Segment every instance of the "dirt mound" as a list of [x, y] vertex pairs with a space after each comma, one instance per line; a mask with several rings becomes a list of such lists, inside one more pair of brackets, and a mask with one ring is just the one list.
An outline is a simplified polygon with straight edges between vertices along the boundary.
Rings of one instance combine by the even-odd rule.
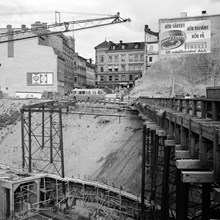
[[145, 76], [141, 80], [140, 84], [135, 87], [133, 91], [133, 95], [139, 96], [144, 95], [152, 97], [170, 97], [174, 95], [178, 95], [187, 94], [200, 96], [206, 94], [206, 87], [217, 85], [220, 85], [220, 73], [218, 72], [220, 60], [218, 55], [215, 60], [208, 54], [197, 55], [183, 56], [175, 58], [158, 61], [153, 64], [146, 72]]

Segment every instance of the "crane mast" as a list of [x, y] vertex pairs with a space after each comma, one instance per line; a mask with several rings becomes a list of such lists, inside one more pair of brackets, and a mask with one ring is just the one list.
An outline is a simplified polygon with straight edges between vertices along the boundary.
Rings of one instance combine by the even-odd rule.
[[120, 13], [119, 12], [115, 15], [100, 18], [86, 19], [80, 20], [65, 22], [52, 24], [50, 25], [43, 25], [39, 27], [29, 28], [13, 31], [13, 30], [8, 32], [0, 33], [0, 43], [8, 42], [13, 41], [31, 38], [38, 37], [46, 35], [49, 35], [62, 33], [81, 30], [86, 29], [108, 25], [117, 24], [126, 22], [130, 22], [130, 18], [126, 19], [124, 19], [120, 17]]

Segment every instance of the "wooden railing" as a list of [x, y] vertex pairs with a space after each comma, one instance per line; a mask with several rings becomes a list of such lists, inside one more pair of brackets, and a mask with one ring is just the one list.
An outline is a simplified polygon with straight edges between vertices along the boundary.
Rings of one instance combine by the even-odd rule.
[[198, 116], [202, 118], [209, 118], [215, 121], [219, 121], [220, 119], [220, 96], [219, 99], [210, 99], [202, 98], [204, 99], [196, 98], [153, 98], [141, 96], [137, 99], [142, 103], [146, 103], [148, 104], [161, 106], [177, 110], [178, 111], [186, 113], [193, 116]]

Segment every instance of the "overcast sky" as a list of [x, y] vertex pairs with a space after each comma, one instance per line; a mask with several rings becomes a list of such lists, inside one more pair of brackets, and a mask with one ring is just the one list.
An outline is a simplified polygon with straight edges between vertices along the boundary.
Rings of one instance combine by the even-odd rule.
[[25, 24], [28, 26], [36, 21], [46, 22], [49, 24], [55, 23], [55, 11], [59, 11], [60, 13], [61, 22], [67, 21], [100, 17], [107, 15], [113, 15], [120, 11], [121, 18], [130, 18], [132, 22], [112, 25], [102, 27], [76, 31], [74, 34], [76, 41], [76, 50], [82, 57], [94, 59], [95, 55], [94, 47], [101, 43], [106, 39], [108, 41], [119, 42], [120, 40], [127, 42], [144, 41], [144, 25], [148, 24], [152, 31], [158, 31], [158, 20], [161, 18], [168, 18], [179, 17], [181, 12], [187, 12], [187, 16], [194, 16], [201, 15], [201, 11], [206, 10], [209, 15], [216, 14], [220, 14], [220, 0], [139, 0], [34, 0], [8, 0], [10, 1], [0, 0], [0, 27], [4, 27], [8, 24], [12, 24], [15, 27], [20, 27], [21, 24]]

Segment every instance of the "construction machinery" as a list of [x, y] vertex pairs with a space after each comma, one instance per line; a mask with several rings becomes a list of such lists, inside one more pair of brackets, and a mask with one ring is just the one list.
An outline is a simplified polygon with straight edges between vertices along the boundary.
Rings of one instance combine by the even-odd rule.
[[79, 20], [66, 22], [57, 23], [49, 25], [42, 25], [39, 27], [30, 28], [26, 28], [25, 26], [20, 30], [11, 31], [3, 33], [0, 33], [0, 43], [8, 42], [12, 41], [25, 39], [43, 36], [47, 35], [64, 33], [68, 32], [75, 31], [92, 28], [99, 27], [107, 25], [117, 24], [131, 21], [130, 18], [126, 19], [124, 19], [120, 17], [120, 13], [119, 12], [115, 15], [102, 17], [98, 18], [88, 19]]

